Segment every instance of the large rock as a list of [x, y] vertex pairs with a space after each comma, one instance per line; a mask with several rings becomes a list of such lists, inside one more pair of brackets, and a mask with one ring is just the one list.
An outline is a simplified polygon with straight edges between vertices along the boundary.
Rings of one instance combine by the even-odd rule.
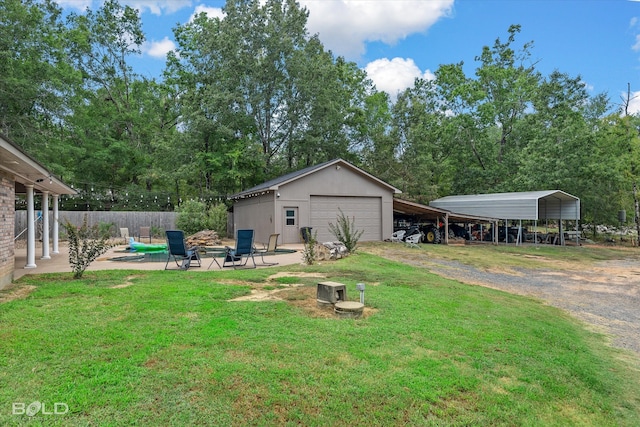
[[334, 260], [342, 258], [348, 256], [348, 251], [346, 247], [343, 243], [339, 242], [326, 242], [322, 243], [317, 243], [316, 248], [317, 260]]
[[214, 246], [221, 245], [222, 242], [218, 235], [216, 231], [210, 230], [204, 230], [189, 236], [185, 239], [187, 246], [191, 247], [193, 246], [206, 247], [210, 247]]

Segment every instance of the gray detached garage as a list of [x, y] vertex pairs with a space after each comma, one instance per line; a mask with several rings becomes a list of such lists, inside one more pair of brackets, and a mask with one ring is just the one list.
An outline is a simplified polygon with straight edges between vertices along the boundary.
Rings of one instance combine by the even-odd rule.
[[250, 228], [255, 230], [256, 242], [266, 242], [271, 234], [280, 234], [278, 244], [302, 243], [301, 228], [310, 226], [316, 234], [319, 242], [336, 240], [329, 230], [329, 223], [335, 224], [340, 211], [350, 218], [355, 218], [355, 228], [363, 231], [360, 241], [378, 241], [390, 238], [393, 232], [393, 196], [401, 191], [347, 162], [341, 159], [337, 159], [291, 173], [230, 196], [233, 201], [233, 230]]

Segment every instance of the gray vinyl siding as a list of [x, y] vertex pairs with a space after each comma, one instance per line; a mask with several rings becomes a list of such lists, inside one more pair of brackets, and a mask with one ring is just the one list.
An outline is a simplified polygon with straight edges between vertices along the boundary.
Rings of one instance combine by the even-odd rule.
[[317, 231], [317, 239], [322, 242], [329, 241], [335, 241], [336, 237], [330, 232], [329, 223], [336, 225], [340, 210], [349, 220], [354, 222], [355, 230], [360, 230], [363, 232], [360, 241], [378, 241], [382, 240], [382, 203], [380, 197], [324, 196], [317, 196], [311, 196], [311, 218], [310, 223], [314, 231]]

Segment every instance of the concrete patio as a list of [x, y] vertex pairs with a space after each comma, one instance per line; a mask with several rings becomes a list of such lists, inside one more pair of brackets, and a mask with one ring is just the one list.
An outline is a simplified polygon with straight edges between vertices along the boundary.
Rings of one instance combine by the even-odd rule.
[[[41, 259], [42, 253], [42, 242], [36, 242], [36, 268], [25, 268], [27, 262], [26, 247], [20, 244], [16, 244], [15, 255], [14, 281], [27, 274], [33, 274], [67, 272], [72, 272], [69, 262], [67, 242], [60, 242], [58, 254], [50, 253], [51, 259]], [[111, 258], [127, 255], [124, 251], [127, 245], [118, 244], [102, 255], [89, 266], [86, 271], [113, 269], [156, 270], [163, 270], [166, 262], [142, 262], [112, 261]], [[277, 249], [284, 249], [295, 250], [296, 252], [265, 256], [264, 260], [268, 263], [279, 263], [275, 266], [261, 265], [262, 258], [256, 255], [256, 263], [259, 268], [275, 267], [302, 263], [302, 252], [304, 248], [304, 244], [289, 244]], [[189, 271], [219, 271], [220, 269], [215, 263], [208, 269], [212, 259], [206, 256], [202, 261], [202, 268], [191, 268]], [[169, 263], [169, 268], [176, 268], [175, 264]], [[228, 242], [228, 246], [233, 246], [233, 242]], [[222, 265], [222, 258], [218, 260]]]

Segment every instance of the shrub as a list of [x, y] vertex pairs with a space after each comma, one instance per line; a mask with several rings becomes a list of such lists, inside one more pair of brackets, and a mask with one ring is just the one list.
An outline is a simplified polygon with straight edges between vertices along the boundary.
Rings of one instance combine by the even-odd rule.
[[308, 265], [314, 265], [317, 255], [316, 251], [317, 235], [317, 231], [313, 233], [309, 233], [308, 237], [309, 238], [305, 240], [304, 247], [302, 254], [303, 258], [303, 262]]
[[109, 230], [99, 225], [88, 226], [87, 216], [85, 215], [82, 225], [78, 227], [67, 220], [62, 224], [66, 232], [69, 244], [69, 261], [72, 268], [74, 279], [80, 279], [86, 269], [96, 258], [104, 253], [112, 246], [107, 243], [110, 237]]
[[204, 230], [209, 228], [206, 204], [202, 202], [194, 200], [190, 200], [182, 203], [177, 210], [178, 211], [178, 215], [176, 219], [176, 225], [179, 229], [184, 231], [188, 235]]
[[219, 203], [219, 204], [211, 206], [208, 211], [209, 220], [211, 229], [217, 232], [220, 237], [226, 236], [227, 230], [227, 206], [223, 203]]
[[150, 232], [152, 237], [161, 237], [165, 236], [165, 230], [161, 227], [155, 226], [151, 226]]
[[112, 222], [99, 222], [97, 228], [98, 226], [98, 231], [100, 235], [104, 234], [110, 236], [115, 236], [116, 227], [114, 223]]
[[226, 235], [227, 215], [227, 207], [222, 203], [207, 208], [207, 205], [203, 202], [191, 200], [182, 203], [177, 210], [178, 214], [176, 221], [176, 227], [182, 230], [188, 235], [196, 233], [203, 230], [214, 230], [220, 235]]
[[339, 214], [337, 218], [337, 224], [329, 223], [329, 231], [335, 236], [337, 240], [344, 244], [348, 251], [351, 253], [355, 252], [359, 239], [365, 230], [355, 230], [355, 216], [350, 220], [339, 208]]

